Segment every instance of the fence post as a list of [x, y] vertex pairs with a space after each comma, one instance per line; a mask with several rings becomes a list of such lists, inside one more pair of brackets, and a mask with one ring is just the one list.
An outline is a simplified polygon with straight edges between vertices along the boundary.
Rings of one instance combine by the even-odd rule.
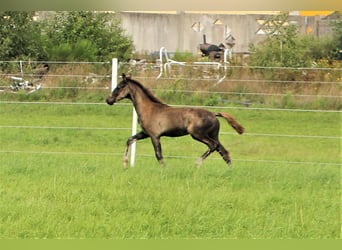
[[[117, 80], [118, 74], [117, 75], [118, 69], [118, 60], [117, 58], [113, 58], [112, 61], [112, 66], [111, 87], [111, 91], [112, 91], [116, 88], [117, 84]], [[134, 107], [133, 106], [132, 117], [132, 136], [136, 134], [137, 130], [137, 114]], [[131, 152], [130, 163], [131, 167], [134, 167], [135, 162], [136, 150], [136, 143], [134, 142], [131, 146]]]
[[21, 76], [22, 78], [24, 74], [23, 71], [23, 63], [21, 59], [19, 62], [20, 68]]
[[[137, 120], [138, 120], [136, 111], [134, 107], [133, 106], [132, 117], [132, 136], [136, 134], [137, 132]], [[131, 167], [134, 167], [135, 163], [136, 151], [136, 142], [135, 142], [131, 145], [131, 149], [130, 162]]]
[[112, 61], [112, 68], [111, 85], [111, 91], [112, 91], [116, 88], [117, 84], [117, 76], [118, 64], [118, 60], [117, 58], [113, 58]]

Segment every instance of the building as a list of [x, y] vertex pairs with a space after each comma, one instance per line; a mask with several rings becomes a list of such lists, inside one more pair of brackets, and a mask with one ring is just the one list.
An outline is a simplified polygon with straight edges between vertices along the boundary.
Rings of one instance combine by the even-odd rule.
[[[236, 12], [223, 11], [221, 12], [164, 12], [160, 13], [152, 12], [120, 12], [122, 27], [133, 40], [137, 53], [150, 53], [158, 51], [161, 47], [165, 47], [169, 52], [181, 51], [185, 51], [193, 53], [199, 53], [199, 44], [203, 43], [203, 35], [206, 34], [206, 42], [214, 44], [227, 43], [232, 46], [233, 52], [238, 53], [244, 53], [248, 52], [250, 44], [255, 44], [265, 39], [269, 31], [269, 19], [280, 13], [276, 11], [266, 12]], [[325, 19], [325, 15], [333, 13], [332, 11], [322, 12], [310, 12], [295, 11], [290, 12], [289, 21], [283, 25], [293, 24], [297, 25], [301, 34], [310, 34], [317, 37], [323, 36], [331, 34], [331, 29]]]

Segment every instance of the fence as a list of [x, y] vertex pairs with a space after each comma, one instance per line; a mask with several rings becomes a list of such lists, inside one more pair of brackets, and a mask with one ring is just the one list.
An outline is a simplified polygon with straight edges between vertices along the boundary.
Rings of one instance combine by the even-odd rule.
[[0, 92], [15, 92], [21, 89], [10, 88], [14, 85], [16, 80], [26, 82], [33, 85], [38, 82], [44, 90], [57, 90], [66, 89], [73, 90], [77, 89], [92, 90], [107, 90], [109, 87], [107, 82], [111, 77], [112, 67], [112, 62], [67, 62], [45, 61], [0, 61]]
[[[318, 98], [322, 100], [332, 100], [340, 104], [341, 73], [342, 69], [331, 68], [300, 68], [274, 68], [231, 66], [225, 69], [225, 79], [218, 85], [216, 81], [217, 75], [209, 70], [207, 65], [190, 64], [186, 65], [179, 65], [181, 70], [175, 70], [179, 75], [170, 73], [167, 77], [160, 75], [160, 65], [145, 63], [132, 65], [132, 63], [122, 63], [117, 67], [117, 60], [111, 62], [96, 62], [86, 63], [72, 62], [68, 63], [60, 62], [48, 62], [52, 70], [44, 76], [42, 91], [49, 90], [81, 90], [87, 92], [97, 90], [103, 95], [107, 95], [115, 86], [118, 72], [125, 70], [132, 72], [135, 78], [148, 82], [148, 86], [156, 92], [187, 95], [191, 96], [198, 95], [206, 95], [229, 96], [233, 100], [228, 107], [225, 98], [212, 105], [202, 107], [216, 109], [235, 109], [282, 112], [298, 112], [341, 113], [340, 108], [334, 109], [321, 109], [274, 107], [260, 103], [253, 106], [257, 99], [263, 97], [288, 98], [289, 96], [299, 98]], [[33, 73], [34, 66], [46, 62], [30, 62], [18, 61], [1, 63], [14, 64], [20, 69], [13, 73], [13, 64], [10, 72], [1, 71], [0, 76], [2, 89], [8, 87], [8, 77], [17, 76], [32, 78], [37, 76]], [[75, 127], [59, 126], [32, 126], [0, 125], [0, 129], [45, 129], [84, 130], [132, 130], [133, 135], [136, 131], [136, 114], [134, 111], [132, 128]], [[0, 104], [63, 105], [106, 105], [102, 102], [66, 101], [53, 101], [49, 102], [28, 100], [20, 101], [9, 99], [5, 96], [0, 102]], [[341, 136], [276, 134], [268, 133], [246, 133], [246, 136], [263, 137], [279, 137], [324, 140], [341, 140]], [[277, 70], [294, 71], [302, 77], [305, 70], [305, 76], [317, 70], [319, 73], [306, 80], [290, 79], [271, 79], [268, 71], [272, 71], [272, 76], [279, 76]], [[337, 163], [285, 161], [255, 160], [255, 161], [269, 163], [275, 162], [293, 164], [320, 164], [341, 165]], [[63, 154], [67, 154], [67, 152], [38, 152], [21, 150], [15, 151], [2, 150], [1, 153], [11, 153], [15, 154], [28, 153]], [[192, 70], [206, 72], [206, 76], [202, 78], [194, 77]], [[256, 73], [253, 79], [247, 78], [247, 71]], [[135, 148], [131, 154], [131, 165], [134, 165]], [[243, 76], [239, 79], [233, 77], [242, 72]], [[84, 154], [81, 152], [68, 152], [72, 154]], [[252, 161], [244, 159], [237, 159], [237, 161]], [[109, 153], [104, 152], [95, 154], [104, 155]], [[185, 156], [167, 156], [180, 158]], [[111, 86], [109, 86], [109, 79], [112, 79]], [[141, 155], [147, 157], [154, 157], [151, 155]], [[206, 70], [198, 70], [202, 66]], [[263, 79], [255, 76], [263, 75]], [[238, 96], [237, 100], [230, 96]], [[93, 74], [94, 69], [99, 71]], [[289, 94], [289, 91], [297, 92]], [[262, 87], [267, 85], [268, 89]], [[252, 99], [247, 101], [246, 97]], [[227, 70], [231, 70], [230, 74]], [[179, 85], [179, 81], [183, 82]]]

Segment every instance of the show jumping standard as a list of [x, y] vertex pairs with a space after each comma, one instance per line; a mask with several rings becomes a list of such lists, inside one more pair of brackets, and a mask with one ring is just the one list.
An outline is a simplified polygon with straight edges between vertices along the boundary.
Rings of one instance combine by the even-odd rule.
[[207, 158], [210, 154], [216, 150], [228, 165], [231, 161], [228, 152], [220, 142], [218, 138], [220, 123], [216, 117], [224, 117], [232, 127], [240, 134], [244, 133], [244, 128], [230, 115], [226, 113], [213, 113], [207, 110], [199, 108], [183, 107], [172, 107], [162, 102], [140, 83], [122, 74], [122, 80], [113, 91], [111, 95], [106, 100], [107, 104], [111, 105], [125, 98], [130, 99], [135, 107], [142, 130], [142, 131], [133, 136], [128, 139], [123, 161], [125, 167], [127, 166], [129, 149], [131, 144], [136, 141], [150, 137], [154, 148], [156, 157], [161, 164], [164, 164], [163, 160], [160, 137], [164, 136], [175, 137], [191, 134], [192, 138], [207, 145], [209, 149], [196, 161], [197, 166], [201, 165], [202, 161]]

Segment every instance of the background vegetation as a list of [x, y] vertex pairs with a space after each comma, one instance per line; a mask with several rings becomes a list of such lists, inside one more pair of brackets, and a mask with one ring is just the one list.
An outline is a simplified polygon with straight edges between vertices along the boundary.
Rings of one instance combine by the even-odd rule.
[[0, 14], [0, 58], [3, 60], [36, 60], [40, 61], [44, 60], [53, 61], [106, 61], [110, 60], [114, 57], [124, 61], [130, 57], [133, 47], [133, 43], [131, 39], [125, 35], [123, 30], [120, 28], [119, 21], [114, 13], [99, 13], [84, 11], [58, 12], [52, 17], [39, 21], [34, 21], [34, 12], [10, 11], [5, 11]]
[[339, 50], [341, 46], [342, 32], [342, 17], [340, 13], [338, 13], [338, 18], [330, 23], [333, 28], [333, 35], [321, 38], [316, 38], [310, 35], [301, 35], [298, 33], [297, 26], [289, 23], [288, 14], [284, 13], [269, 19], [268, 32], [267, 38], [259, 44], [250, 46], [251, 58], [250, 65], [258, 66], [285, 67], [311, 67], [321, 63], [322, 60], [329, 62], [329, 64], [319, 65], [324, 67], [330, 65], [339, 58]]
[[[107, 61], [114, 57], [124, 61], [132, 57], [133, 42], [120, 27], [120, 21], [115, 14], [111, 13], [79, 11], [62, 12], [60, 11], [50, 17], [38, 21], [34, 21], [35, 12], [13, 11], [0, 12], [0, 59], [5, 60], [54, 60], [79, 61], [86, 60]], [[342, 36], [342, 20], [340, 12], [336, 12], [337, 19], [331, 23], [334, 32], [332, 36], [323, 38], [314, 38], [310, 36], [299, 35], [295, 25], [282, 25], [288, 22], [289, 15], [285, 13], [270, 18], [268, 27], [269, 31], [267, 39], [263, 43], [256, 45], [251, 45], [250, 49], [252, 53], [250, 65], [265, 66], [300, 67], [309, 66], [321, 60], [328, 60], [330, 63], [338, 58], [339, 54], [340, 40]], [[176, 60], [184, 61], [188, 58], [194, 60], [193, 56], [187, 52], [183, 52], [177, 51]]]

